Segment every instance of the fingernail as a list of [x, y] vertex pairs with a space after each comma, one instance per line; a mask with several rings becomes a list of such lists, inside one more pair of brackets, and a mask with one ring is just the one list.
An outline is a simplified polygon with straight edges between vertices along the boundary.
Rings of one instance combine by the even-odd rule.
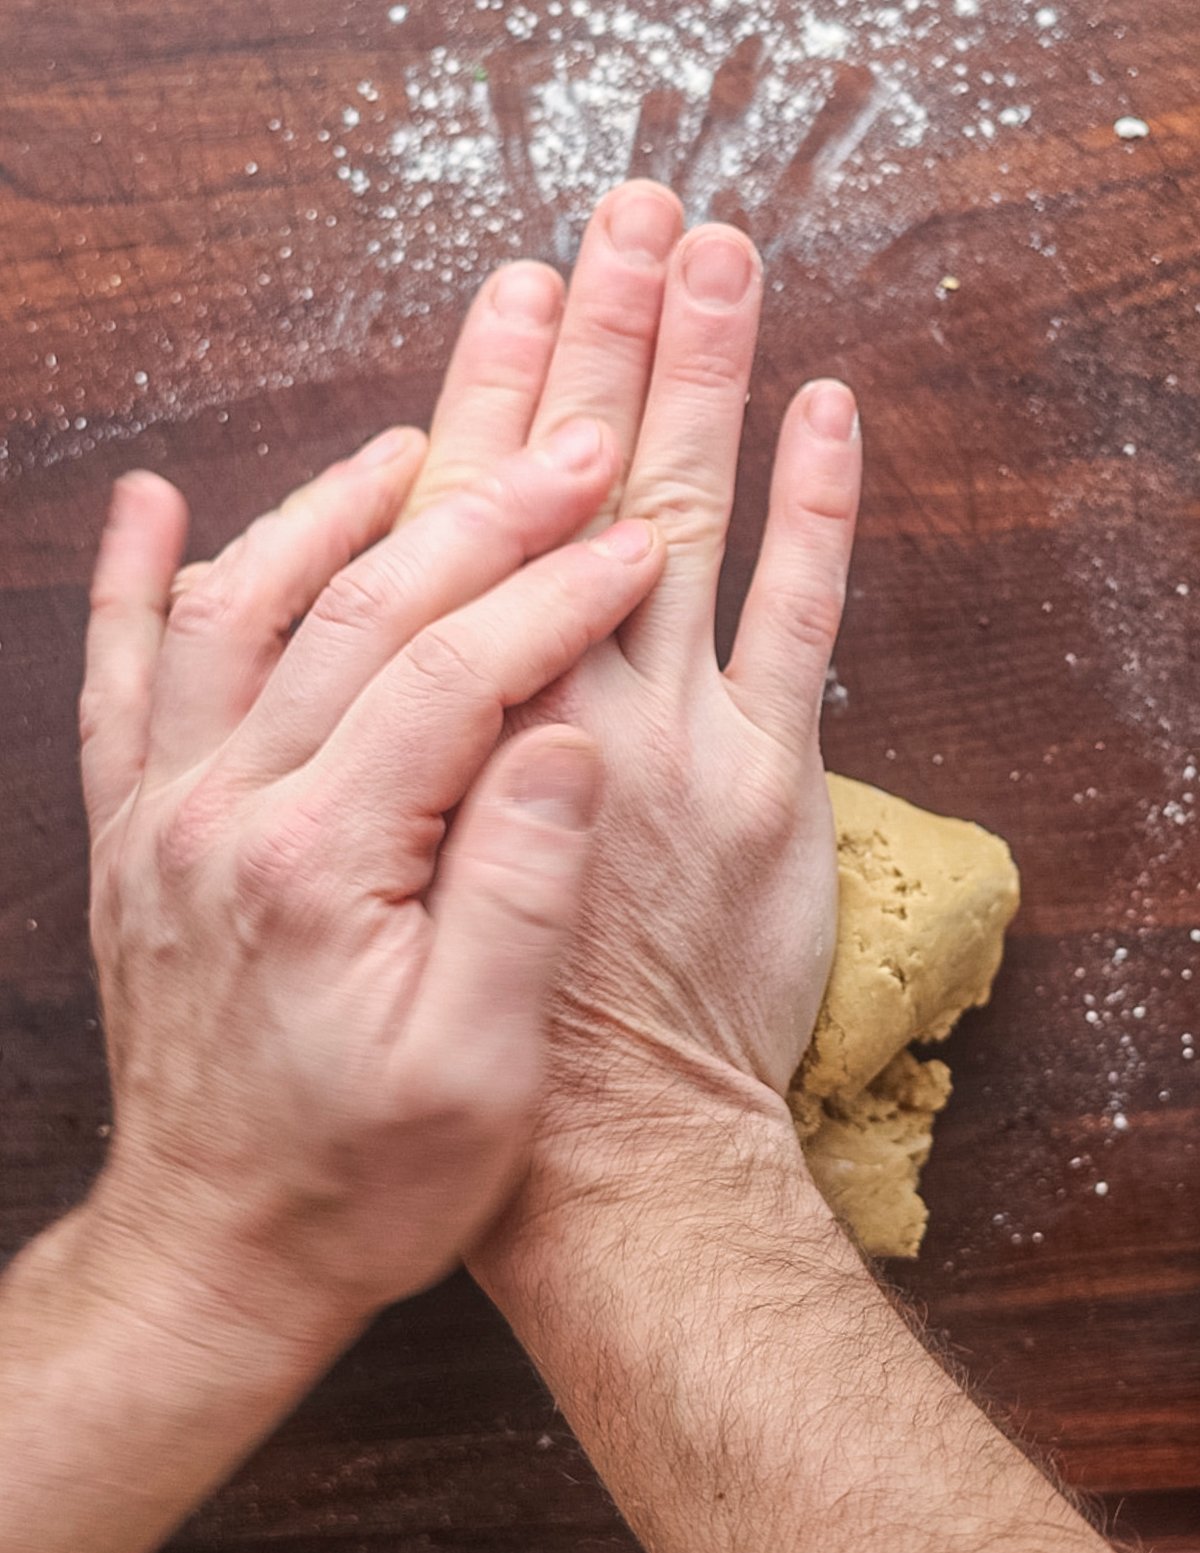
[[497, 281], [493, 294], [493, 304], [498, 312], [509, 319], [545, 326], [557, 319], [561, 304], [561, 289], [543, 268], [530, 264], [515, 264], [502, 271]]
[[859, 434], [859, 419], [854, 395], [846, 385], [833, 380], [824, 380], [810, 384], [803, 390], [802, 409], [809, 426], [820, 436], [839, 441], [852, 441]]
[[600, 788], [600, 770], [597, 755], [590, 745], [562, 743], [543, 745], [512, 775], [509, 798], [522, 805], [534, 818], [565, 829], [583, 830], [588, 828], [596, 811]]
[[180, 500], [178, 493], [168, 481], [151, 471], [143, 469], [133, 469], [122, 474], [115, 480], [108, 503], [107, 526], [112, 526], [129, 522], [140, 526], [146, 515], [148, 507], [159, 508], [165, 501], [172, 502]]
[[406, 427], [396, 427], [388, 429], [371, 439], [356, 452], [350, 461], [356, 469], [382, 467], [411, 446], [412, 430]]
[[650, 265], [662, 263], [669, 255], [679, 234], [680, 221], [677, 207], [665, 197], [646, 193], [631, 194], [615, 199], [608, 217], [608, 232], [614, 247], [626, 260], [638, 264]]
[[650, 523], [643, 520], [621, 520], [590, 541], [592, 548], [602, 553], [630, 563], [641, 560], [648, 554], [653, 544], [654, 532]]
[[131, 490], [139, 489], [149, 491], [161, 484], [161, 477], [146, 469], [136, 468], [124, 473], [118, 477], [114, 483], [115, 487], [119, 487]]
[[567, 423], [554, 432], [541, 446], [538, 451], [553, 464], [564, 469], [580, 472], [590, 467], [599, 457], [603, 442], [601, 428], [595, 420], [577, 419]]
[[756, 269], [755, 259], [746, 244], [731, 237], [714, 235], [700, 238], [688, 248], [683, 261], [683, 276], [688, 289], [696, 300], [712, 305], [731, 307], [742, 301], [748, 290]]

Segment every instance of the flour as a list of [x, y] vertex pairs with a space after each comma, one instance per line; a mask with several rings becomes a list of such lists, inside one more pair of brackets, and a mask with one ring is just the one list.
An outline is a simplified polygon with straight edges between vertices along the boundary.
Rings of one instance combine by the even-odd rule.
[[[934, 68], [956, 76], [949, 94], [968, 96], [975, 60], [1023, 30], [1052, 28], [1058, 17], [1016, 0], [996, 0], [985, 9], [975, 0], [907, 0], [891, 7], [866, 0], [712, 0], [679, 6], [666, 21], [634, 4], [590, 0], [476, 0], [479, 8], [500, 11], [509, 44], [485, 62], [441, 45], [403, 66], [404, 106], [391, 102], [392, 127], [363, 152], [357, 176], [336, 172], [353, 189], [388, 191], [368, 216], [380, 228], [371, 253], [379, 270], [419, 275], [422, 299], [442, 300], [431, 276], [458, 299], [463, 289], [461, 255], [484, 233], [503, 236], [510, 249], [569, 263], [585, 220], [601, 195], [635, 170], [674, 181], [693, 222], [711, 217], [718, 199], [733, 192], [748, 218], [771, 211], [766, 251], [831, 255], [880, 241], [879, 212], [864, 207], [863, 195], [905, 172], [906, 152], [957, 133], [990, 141], [1025, 128], [1033, 114], [1013, 71], [980, 71], [988, 90], [974, 102], [951, 103], [944, 82], [920, 78], [914, 48], [932, 37], [945, 41]], [[713, 98], [714, 82], [738, 58], [750, 90], [732, 107]], [[780, 189], [799, 158], [812, 161], [802, 204], [775, 209]], [[663, 121], [639, 130], [652, 93]], [[420, 194], [437, 185], [436, 214]], [[823, 134], [823, 115], [836, 119], [836, 131]]]
[[1114, 132], [1118, 138], [1128, 141], [1142, 139], [1151, 135], [1150, 127], [1144, 120], [1131, 116], [1123, 116], [1116, 121], [1113, 126]]
[[[662, 178], [678, 189], [690, 220], [737, 218], [765, 252], [770, 289], [782, 289], [781, 266], [796, 261], [850, 287], [900, 234], [936, 216], [944, 196], [940, 169], [968, 142], [996, 160], [998, 184], [1008, 174], [1007, 151], [1038, 130], [1032, 104], [1046, 86], [1011, 69], [1012, 43], [1032, 37], [1051, 48], [1069, 34], [1059, 13], [1021, 0], [684, 0], [663, 19], [642, 0], [445, 0], [435, 20], [387, 0], [345, 0], [357, 20], [372, 15], [379, 44], [331, 102], [324, 88], [291, 94], [286, 120], [275, 102], [261, 121], [277, 153], [237, 166], [245, 191], [246, 228], [262, 237], [237, 249], [246, 272], [225, 275], [224, 330], [245, 329], [245, 348], [216, 366], [208, 359], [209, 325], [178, 289], [166, 308], [141, 310], [132, 326], [154, 364], [151, 382], [104, 395], [108, 413], [79, 432], [73, 421], [95, 388], [97, 351], [87, 332], [54, 339], [44, 397], [62, 413], [40, 417], [36, 440], [14, 423], [0, 439], [0, 479], [15, 477], [21, 465], [86, 455], [103, 439], [128, 436], [272, 390], [386, 363], [417, 342], [439, 351], [449, 342], [409, 321], [459, 313], [493, 257], [528, 255], [569, 266], [587, 217], [602, 194], [631, 174]], [[99, 331], [131, 327], [118, 289], [139, 281], [136, 257], [122, 253], [94, 295]], [[319, 174], [297, 203], [279, 197], [280, 181], [301, 150]], [[269, 326], [257, 297], [270, 296]]]
[[841, 682], [835, 665], [831, 665], [826, 674], [823, 696], [823, 705], [826, 711], [841, 716], [848, 710], [850, 700], [849, 691]]

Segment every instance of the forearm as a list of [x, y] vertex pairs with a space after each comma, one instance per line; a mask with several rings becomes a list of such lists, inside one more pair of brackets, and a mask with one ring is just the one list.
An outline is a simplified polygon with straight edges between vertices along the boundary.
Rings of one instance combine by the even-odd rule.
[[664, 1131], [652, 1150], [631, 1131], [617, 1191], [581, 1167], [575, 1189], [522, 1212], [480, 1260], [478, 1273], [538, 1365], [621, 1508], [651, 1553], [706, 1553], [745, 1548], [819, 1548], [825, 1553], [884, 1545], [892, 1552], [1096, 1550], [1105, 1545], [1042, 1475], [985, 1417], [927, 1353], [876, 1285], [809, 1180], [785, 1114], [772, 1119], [765, 1109], [740, 1121], [735, 1112]]
[[135, 1553], [155, 1546], [210, 1492], [301, 1397], [353, 1333], [302, 1308], [295, 1295], [281, 1301], [274, 1323], [249, 1284], [230, 1299], [188, 1268], [133, 1243], [124, 1247], [88, 1205], [54, 1226], [19, 1255], [0, 1280], [0, 1553]]

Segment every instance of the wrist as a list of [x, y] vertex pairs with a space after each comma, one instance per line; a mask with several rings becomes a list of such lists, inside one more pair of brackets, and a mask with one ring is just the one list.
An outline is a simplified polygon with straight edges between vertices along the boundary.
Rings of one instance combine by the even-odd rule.
[[260, 1283], [231, 1300], [189, 1256], [131, 1231], [104, 1177], [86, 1202], [31, 1242], [5, 1270], [0, 1289], [0, 1542], [6, 1548], [125, 1550], [158, 1547], [171, 1531], [296, 1403], [353, 1335], [353, 1329], [319, 1305], [292, 1300], [268, 1320], [270, 1290]]
[[523, 1327], [530, 1304], [589, 1282], [628, 1279], [641, 1286], [649, 1275], [667, 1280], [719, 1242], [730, 1252], [725, 1264], [812, 1252], [824, 1257], [829, 1240], [846, 1241], [812, 1180], [783, 1100], [748, 1078], [719, 1095], [689, 1093], [687, 1107], [671, 1099], [637, 1107], [617, 1121], [606, 1116], [603, 1125], [540, 1139], [527, 1179], [504, 1214], [468, 1262], [470, 1271], [514, 1324]]
[[179, 1341], [212, 1347], [225, 1354], [253, 1351], [266, 1369], [299, 1377], [319, 1373], [363, 1328], [371, 1312], [354, 1310], [335, 1292], [298, 1276], [266, 1247], [242, 1240], [216, 1218], [193, 1212], [148, 1211], [146, 1196], [110, 1162], [83, 1204], [57, 1227], [76, 1287], [93, 1304], [144, 1327], [169, 1343]]
[[537, 1189], [524, 1195], [542, 1203], [561, 1195], [567, 1205], [579, 1195], [637, 1196], [659, 1178], [664, 1157], [673, 1167], [660, 1177], [665, 1192], [686, 1188], [685, 1173], [697, 1163], [692, 1156], [710, 1154], [714, 1137], [793, 1154], [794, 1130], [785, 1099], [758, 1078], [684, 1038], [607, 1024], [598, 1028], [567, 1026], [558, 1021], [554, 1029], [550, 1079], [539, 1112], [531, 1179]]

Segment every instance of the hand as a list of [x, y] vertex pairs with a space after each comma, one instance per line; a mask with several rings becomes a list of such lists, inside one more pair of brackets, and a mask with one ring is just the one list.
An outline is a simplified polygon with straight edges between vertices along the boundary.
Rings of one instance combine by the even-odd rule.
[[[506, 711], [548, 686], [643, 599], [661, 569], [662, 548], [649, 524], [621, 524], [595, 541], [551, 550], [593, 517], [617, 471], [612, 436], [594, 421], [575, 421], [388, 535], [425, 454], [419, 434], [393, 430], [253, 524], [167, 608], [187, 526], [182, 498], [157, 477], [137, 473], [119, 484], [96, 572], [81, 715], [85, 784], [93, 837], [92, 926], [114, 1085], [116, 1126], [109, 1159], [88, 1206], [89, 1224], [106, 1245], [106, 1263], [171, 1263], [219, 1303], [282, 1326], [314, 1300], [352, 1324], [445, 1273], [501, 1202], [520, 1160], [538, 1082], [545, 989], [579, 894], [600, 773], [593, 743], [572, 728], [538, 729], [491, 758]], [[446, 813], [461, 804], [452, 846], [438, 863]]]
[[[835, 849], [817, 738], [821, 691], [842, 604], [859, 489], [861, 452], [853, 396], [838, 383], [810, 384], [786, 414], [763, 546], [728, 670], [720, 673], [713, 654], [713, 612], [759, 306], [758, 259], [739, 233], [709, 227], [679, 242], [679, 206], [665, 191], [637, 184], [604, 202], [586, 237], [551, 360], [558, 281], [524, 266], [517, 273], [525, 299], [543, 288], [524, 357], [487, 348], [490, 333], [517, 328], [491, 305], [515, 276], [505, 273], [470, 316], [434, 427], [425, 488], [496, 455], [586, 409], [617, 428], [623, 474], [610, 510], [656, 521], [669, 543], [665, 577], [616, 635], [530, 704], [509, 713], [513, 728], [565, 716], [596, 738], [609, 771], [579, 928], [552, 998], [552, 1069], [531, 1171], [516, 1199], [470, 1263], [525, 1345], [636, 1534], [662, 1552], [808, 1545], [860, 1548], [882, 1524], [898, 1546], [1098, 1547], [1074, 1512], [937, 1368], [875, 1285], [809, 1179], [781, 1094], [801, 1057], [824, 986], [834, 939]], [[508, 380], [497, 359], [524, 361]]]
[[813, 383], [797, 397], [783, 427], [762, 554], [727, 672], [715, 661], [713, 616], [760, 305], [761, 267], [750, 242], [733, 229], [706, 227], [682, 239], [679, 204], [665, 189], [634, 183], [604, 200], [586, 235], [560, 325], [561, 284], [553, 273], [525, 264], [503, 271], [484, 291], [465, 325], [433, 427], [431, 453], [409, 507], [418, 512], [450, 482], [579, 413], [595, 414], [617, 431], [622, 471], [608, 510], [654, 521], [669, 544], [663, 582], [619, 632], [540, 698], [509, 715], [513, 728], [566, 717], [597, 739], [609, 772], [582, 919], [553, 1000], [553, 1079], [544, 1105], [538, 1159], [544, 1176], [551, 1158], [579, 1151], [602, 1159], [596, 1178], [616, 1170], [666, 1113], [709, 1116], [715, 1102], [787, 1118], [779, 1098], [801, 1058], [823, 992], [834, 940], [836, 851], [818, 744], [818, 720], [826, 669], [840, 616], [859, 490], [861, 451], [853, 396], [838, 383]]
[[[617, 428], [623, 473], [609, 510], [655, 521], [670, 546], [664, 580], [623, 627], [552, 688], [508, 716], [512, 728], [566, 716], [595, 737], [609, 770], [580, 923], [553, 997], [552, 1068], [529, 1178], [470, 1264], [522, 1340], [636, 1535], [660, 1553], [724, 1553], [746, 1548], [961, 1548], [1100, 1547], [1073, 1510], [937, 1367], [877, 1287], [810, 1180], [781, 1094], [801, 1057], [824, 986], [834, 939], [835, 849], [817, 739], [821, 691], [842, 604], [859, 488], [861, 454], [853, 396], [838, 383], [810, 384], [786, 414], [763, 547], [727, 672], [717, 670], [713, 615], [759, 305], [759, 266], [749, 242], [732, 230], [707, 228], [677, 243], [681, 216], [673, 197], [644, 183], [614, 193], [602, 206], [586, 237], [551, 360], [558, 280], [528, 267], [504, 273], [470, 315], [436, 420], [424, 488], [464, 471], [584, 410]], [[531, 318], [522, 327], [493, 307], [517, 279]], [[492, 335], [525, 329], [525, 353], [488, 348]]]

